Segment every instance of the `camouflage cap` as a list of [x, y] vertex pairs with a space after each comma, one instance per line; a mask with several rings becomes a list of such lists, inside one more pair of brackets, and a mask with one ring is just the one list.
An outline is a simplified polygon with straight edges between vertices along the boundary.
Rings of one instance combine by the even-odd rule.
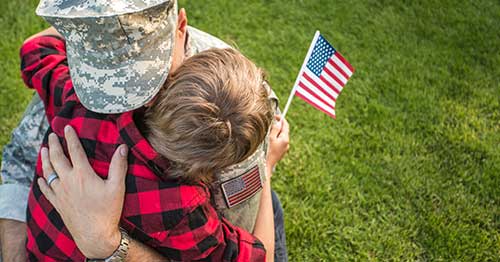
[[167, 77], [171, 64], [177, 18], [177, 0], [41, 0], [36, 12], [57, 29], [66, 39], [67, 58], [71, 76], [76, 93], [82, 104], [89, 110], [100, 113], [120, 113], [136, 109], [151, 101], [161, 88]]

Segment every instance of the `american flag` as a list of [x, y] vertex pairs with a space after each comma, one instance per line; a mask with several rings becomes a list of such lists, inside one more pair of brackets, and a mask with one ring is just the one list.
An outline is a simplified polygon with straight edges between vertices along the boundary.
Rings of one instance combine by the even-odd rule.
[[223, 183], [222, 185], [222, 190], [228, 206], [230, 208], [243, 202], [251, 197], [259, 191], [262, 187], [262, 181], [260, 176], [259, 167], [255, 166], [240, 176]]
[[291, 95], [283, 114], [285, 114], [288, 109], [293, 94], [299, 97], [316, 108], [322, 111], [335, 119], [335, 108], [336, 100], [345, 85], [354, 72], [354, 68], [347, 61], [318, 31], [315, 36], [298, 77]]

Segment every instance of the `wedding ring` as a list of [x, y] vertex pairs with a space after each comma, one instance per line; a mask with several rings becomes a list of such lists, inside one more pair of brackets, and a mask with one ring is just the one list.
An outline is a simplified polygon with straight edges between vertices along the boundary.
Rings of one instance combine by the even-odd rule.
[[59, 177], [56, 172], [52, 172], [48, 177], [47, 179], [47, 183], [50, 188], [52, 182], [57, 179], [59, 178]]

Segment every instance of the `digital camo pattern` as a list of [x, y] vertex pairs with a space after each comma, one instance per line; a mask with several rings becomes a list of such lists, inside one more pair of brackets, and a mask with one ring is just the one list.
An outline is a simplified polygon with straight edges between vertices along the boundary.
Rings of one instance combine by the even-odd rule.
[[[44, 18], [58, 30], [65, 38], [68, 63], [75, 91], [82, 104], [89, 110], [100, 113], [119, 113], [133, 110], [142, 106], [151, 100], [158, 92], [167, 78], [171, 63], [177, 19], [177, 1], [166, 1], [161, 4], [136, 12], [110, 16], [88, 17], [83, 16], [75, 17], [65, 17], [45, 16]], [[88, 9], [93, 5], [86, 3]]]
[[231, 46], [227, 44], [218, 38], [207, 33], [190, 26], [188, 26], [188, 43], [186, 47], [186, 56], [189, 57], [193, 55], [201, 52], [208, 49], [213, 48], [231, 48]]
[[30, 186], [34, 175], [37, 157], [41, 142], [49, 126], [45, 116], [44, 107], [39, 97], [35, 94], [30, 105], [28, 106], [24, 115], [18, 127], [13, 131], [10, 143], [4, 146], [3, 151], [1, 167], [2, 185], [0, 185], [0, 218], [7, 218], [25, 222], [27, 200]]
[[90, 17], [113, 16], [122, 14], [139, 12], [147, 8], [168, 2], [168, 0], [42, 0], [37, 7], [36, 13], [40, 16], [71, 17]]

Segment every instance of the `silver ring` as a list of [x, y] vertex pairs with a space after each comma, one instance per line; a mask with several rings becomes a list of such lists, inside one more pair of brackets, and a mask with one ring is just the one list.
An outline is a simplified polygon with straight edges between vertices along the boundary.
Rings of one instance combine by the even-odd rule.
[[50, 188], [52, 182], [57, 179], [59, 178], [59, 177], [56, 172], [52, 172], [48, 177], [47, 179], [47, 183]]

